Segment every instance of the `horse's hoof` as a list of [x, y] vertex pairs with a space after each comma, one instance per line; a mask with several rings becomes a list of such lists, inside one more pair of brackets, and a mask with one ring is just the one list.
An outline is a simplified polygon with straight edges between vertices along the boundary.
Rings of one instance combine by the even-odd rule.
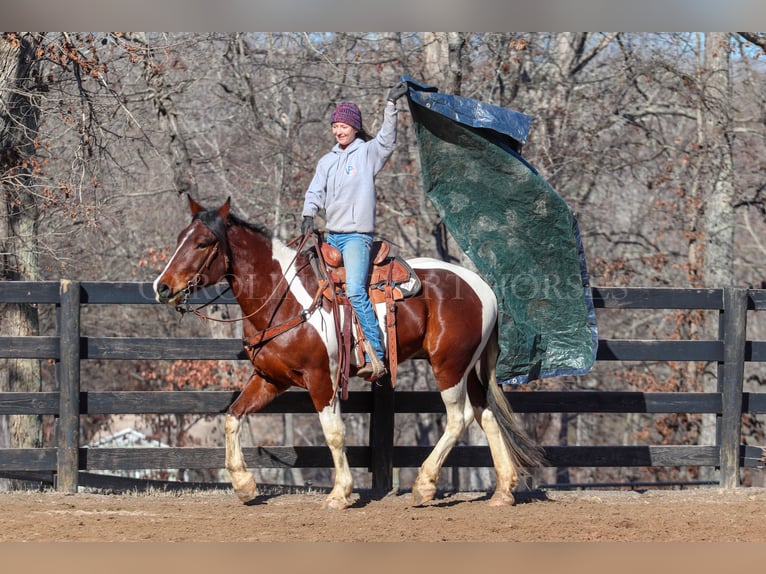
[[490, 506], [502, 507], [507, 506], [515, 506], [515, 498], [511, 495], [503, 494], [499, 494], [494, 494], [488, 502], [489, 507]]
[[242, 503], [246, 504], [252, 501], [256, 498], [257, 491], [253, 490], [255, 491], [249, 492], [236, 491], [237, 496]]
[[247, 503], [255, 499], [257, 495], [257, 486], [255, 481], [253, 477], [251, 476], [250, 480], [246, 482], [243, 486], [235, 487], [235, 492], [237, 496], [242, 503]]
[[413, 506], [422, 506], [434, 499], [436, 491], [435, 485], [429, 485], [429, 487], [413, 487], [411, 498], [411, 502]]
[[350, 501], [338, 498], [329, 498], [324, 501], [322, 506], [324, 509], [333, 510], [342, 510], [348, 508], [350, 505]]

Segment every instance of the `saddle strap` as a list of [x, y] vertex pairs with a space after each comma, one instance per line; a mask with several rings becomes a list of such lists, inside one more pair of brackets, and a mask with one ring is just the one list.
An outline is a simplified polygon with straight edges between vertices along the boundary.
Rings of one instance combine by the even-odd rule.
[[350, 370], [351, 344], [352, 340], [352, 323], [353, 321], [351, 303], [347, 301], [343, 306], [344, 312], [344, 316], [342, 338], [342, 350], [338, 349], [342, 356], [341, 361], [343, 364], [343, 369], [341, 375], [341, 400], [348, 400], [348, 385]]
[[392, 272], [393, 266], [389, 270], [389, 279], [385, 286], [384, 290], [386, 306], [386, 316], [385, 320], [387, 333], [388, 345], [389, 369], [392, 388], [396, 387], [396, 377], [398, 361], [397, 352], [396, 312], [396, 306], [394, 294], [394, 286], [392, 278]]
[[322, 295], [327, 284], [320, 283], [311, 305], [307, 308], [302, 310], [298, 315], [280, 324], [263, 329], [244, 339], [243, 343], [246, 350], [251, 350], [265, 343], [290, 330], [307, 321], [321, 303]]
[[[345, 346], [349, 345], [345, 325], [341, 326], [341, 309], [345, 310], [349, 306], [346, 300], [342, 301], [337, 291], [337, 286], [333, 278], [330, 274], [328, 277], [328, 289], [331, 295], [330, 298], [331, 312], [335, 328], [336, 339], [338, 351], [338, 368], [334, 391], [334, 396], [337, 391], [337, 387], [340, 386], [343, 400], [347, 397], [348, 391], [347, 389], [350, 369], [348, 353]], [[322, 258], [321, 253], [318, 257]]]

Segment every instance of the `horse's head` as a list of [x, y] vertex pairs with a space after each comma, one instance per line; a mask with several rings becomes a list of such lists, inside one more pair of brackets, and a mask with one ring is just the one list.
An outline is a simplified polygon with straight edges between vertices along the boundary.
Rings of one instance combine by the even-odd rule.
[[229, 268], [230, 258], [226, 230], [229, 223], [230, 209], [230, 197], [218, 210], [206, 210], [189, 196], [189, 207], [193, 217], [191, 223], [179, 234], [174, 254], [162, 272], [153, 283], [157, 302], [175, 304], [197, 287], [215, 284], [225, 276]]

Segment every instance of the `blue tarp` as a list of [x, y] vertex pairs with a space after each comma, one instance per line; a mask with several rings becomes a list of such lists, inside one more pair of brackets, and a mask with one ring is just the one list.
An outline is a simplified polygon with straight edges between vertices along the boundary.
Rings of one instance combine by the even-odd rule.
[[537, 378], [583, 374], [589, 371], [595, 361], [598, 337], [585, 256], [576, 216], [565, 202], [521, 155], [521, 147], [527, 140], [532, 120], [528, 115], [466, 97], [439, 93], [437, 89], [404, 77], [409, 86], [408, 99], [417, 132], [424, 188], [453, 237], [493, 289], [498, 299], [500, 356], [498, 363], [498, 378], [501, 383], [520, 384]]

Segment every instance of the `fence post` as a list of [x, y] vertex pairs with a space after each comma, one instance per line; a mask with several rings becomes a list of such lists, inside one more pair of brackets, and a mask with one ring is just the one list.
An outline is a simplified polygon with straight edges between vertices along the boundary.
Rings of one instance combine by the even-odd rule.
[[59, 381], [59, 413], [57, 447], [57, 491], [76, 494], [78, 486], [79, 459], [78, 455], [80, 430], [79, 425], [80, 407], [79, 403], [80, 387], [80, 282], [62, 279], [60, 287], [60, 313], [59, 332], [60, 350]]
[[390, 378], [386, 377], [379, 382], [372, 382], [372, 408], [370, 418], [370, 470], [372, 474], [372, 490], [379, 492], [390, 492], [393, 487], [393, 453], [394, 431], [394, 392]]
[[744, 370], [747, 318], [748, 292], [746, 288], [730, 286], [723, 289], [723, 312], [719, 325], [719, 336], [724, 340], [724, 361], [718, 368], [717, 392], [721, 393], [722, 411], [717, 417], [717, 437], [720, 461], [720, 485], [724, 488], [737, 488], [740, 482], [740, 443]]

